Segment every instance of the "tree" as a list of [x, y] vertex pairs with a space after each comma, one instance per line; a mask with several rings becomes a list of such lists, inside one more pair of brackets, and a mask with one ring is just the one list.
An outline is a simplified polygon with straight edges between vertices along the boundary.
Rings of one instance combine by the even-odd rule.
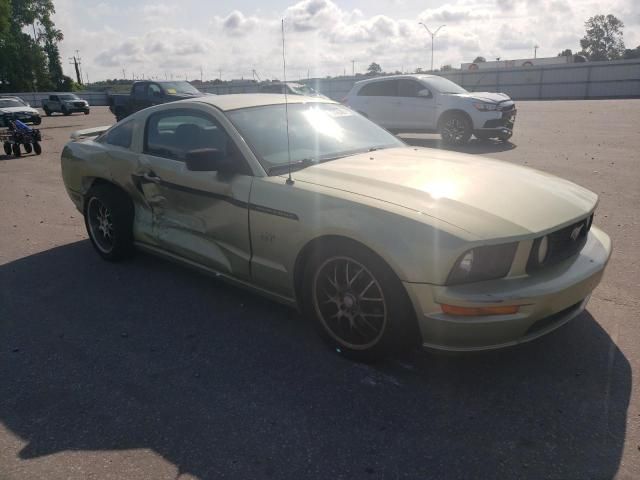
[[633, 59], [640, 58], [640, 46], [639, 46], [634, 49], [627, 49], [625, 50], [623, 58], [626, 59]]
[[485, 58], [481, 56], [477, 56], [473, 61], [473, 63], [481, 63], [486, 62], [486, 60]]
[[0, 0], [0, 70], [0, 91], [22, 91], [59, 89], [69, 86], [62, 73], [58, 44], [62, 39], [62, 32], [56, 29], [51, 18], [55, 12], [52, 0]]
[[452, 71], [453, 69], [453, 68], [450, 64], [446, 64], [441, 67], [441, 71], [445, 72], [446, 71]]
[[572, 50], [570, 49], [566, 49], [558, 53], [558, 57], [569, 57], [573, 56]]
[[424, 70], [420, 67], [418, 67], [415, 72], [415, 73], [420, 74], [424, 73]]
[[585, 55], [588, 59], [593, 61], [612, 60], [621, 58], [625, 50], [622, 30], [624, 26], [623, 22], [610, 13], [609, 15], [597, 15], [590, 18], [585, 22], [586, 32], [585, 36], [579, 41], [583, 51], [579, 54]]
[[379, 74], [383, 71], [380, 65], [374, 62], [372, 63], [371, 63], [367, 69], [367, 74], [370, 75], [374, 75]]

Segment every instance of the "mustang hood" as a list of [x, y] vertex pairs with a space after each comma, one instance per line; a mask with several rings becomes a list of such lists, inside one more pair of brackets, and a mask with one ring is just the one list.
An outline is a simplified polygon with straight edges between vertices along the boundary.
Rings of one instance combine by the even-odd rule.
[[436, 149], [416, 148], [396, 148], [355, 155], [310, 167], [295, 173], [295, 180], [306, 182], [353, 193], [359, 196], [390, 203], [433, 217], [463, 229], [481, 238], [491, 239], [546, 232], [571, 223], [587, 215], [597, 204], [597, 195], [573, 183], [542, 172], [500, 161]]

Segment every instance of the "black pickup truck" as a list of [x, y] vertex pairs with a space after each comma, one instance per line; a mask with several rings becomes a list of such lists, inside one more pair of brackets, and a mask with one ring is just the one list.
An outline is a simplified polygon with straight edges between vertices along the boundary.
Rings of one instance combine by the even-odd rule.
[[130, 94], [110, 94], [108, 100], [110, 111], [116, 116], [116, 120], [119, 121], [135, 112], [154, 105], [180, 100], [197, 97], [205, 95], [186, 81], [137, 81], [133, 83]]

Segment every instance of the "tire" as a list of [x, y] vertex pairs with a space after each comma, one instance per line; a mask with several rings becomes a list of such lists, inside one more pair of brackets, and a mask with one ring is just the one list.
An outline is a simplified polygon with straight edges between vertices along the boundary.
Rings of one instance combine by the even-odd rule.
[[495, 135], [484, 133], [474, 133], [474, 135], [477, 139], [482, 141], [486, 141], [490, 139], [495, 137]]
[[303, 313], [312, 320], [320, 335], [332, 349], [356, 361], [369, 362], [379, 360], [409, 347], [420, 338], [413, 310], [403, 285], [390, 267], [371, 251], [353, 242], [345, 240], [332, 240], [324, 243], [314, 251], [305, 266], [301, 296]]
[[85, 116], [86, 115], [89, 115], [90, 111], [84, 111]]
[[123, 111], [122, 109], [116, 109], [115, 113], [116, 121], [118, 122], [126, 118], [126, 116]]
[[510, 133], [500, 133], [502, 134], [498, 135], [498, 139], [503, 142], [505, 142], [509, 141], [513, 134], [513, 132], [508, 132]]
[[40, 125], [42, 121], [43, 120], [39, 117], [38, 117], [34, 119], [33, 122], [34, 125]]
[[12, 153], [12, 148], [10, 143], [6, 142], [3, 143], [3, 148], [6, 155], [11, 155]]
[[447, 144], [452, 145], [462, 145], [468, 142], [472, 134], [472, 126], [470, 121], [465, 114], [458, 113], [447, 114], [440, 122], [439, 132], [443, 141]]
[[33, 149], [32, 150], [32, 145], [29, 143], [25, 143], [24, 145], [24, 149], [27, 154], [31, 153]]
[[40, 142], [34, 142], [33, 145], [34, 154], [39, 155], [42, 153], [42, 149], [40, 144], [38, 143]]
[[71, 115], [71, 113], [66, 107], [62, 107], [62, 109], [61, 110], [64, 115], [67, 116]]
[[123, 192], [114, 187], [106, 185], [101, 185], [92, 188], [85, 197], [84, 208], [85, 225], [92, 244], [103, 259], [110, 261], [119, 261], [130, 257], [134, 253], [133, 238], [133, 225], [134, 213], [133, 206], [128, 196]]
[[46, 116], [51, 116], [51, 112], [48, 108], [44, 107], [43, 106], [43, 110]]
[[15, 143], [12, 146], [12, 152], [14, 156], [19, 157], [21, 156], [21, 152], [19, 144]]

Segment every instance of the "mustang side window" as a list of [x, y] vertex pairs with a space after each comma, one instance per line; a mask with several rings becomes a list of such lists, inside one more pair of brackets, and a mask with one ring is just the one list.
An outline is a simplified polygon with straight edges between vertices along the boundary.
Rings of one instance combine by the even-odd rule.
[[202, 113], [191, 110], [173, 110], [166, 112], [161, 112], [150, 116], [146, 126], [144, 151], [148, 154], [178, 161], [184, 161], [189, 151], [199, 149], [216, 149], [227, 155], [231, 155], [233, 151], [233, 143], [226, 132], [216, 120]]

